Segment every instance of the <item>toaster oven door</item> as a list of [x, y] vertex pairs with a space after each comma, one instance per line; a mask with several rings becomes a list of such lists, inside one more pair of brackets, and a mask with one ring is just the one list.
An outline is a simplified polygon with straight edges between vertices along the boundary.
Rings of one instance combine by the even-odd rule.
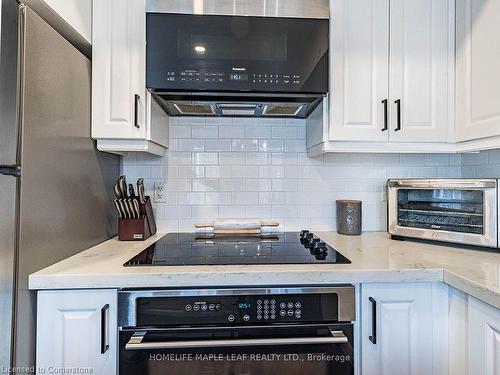
[[389, 223], [389, 233], [398, 236], [419, 238], [489, 247], [498, 247], [497, 226], [497, 180], [389, 180], [388, 185]]

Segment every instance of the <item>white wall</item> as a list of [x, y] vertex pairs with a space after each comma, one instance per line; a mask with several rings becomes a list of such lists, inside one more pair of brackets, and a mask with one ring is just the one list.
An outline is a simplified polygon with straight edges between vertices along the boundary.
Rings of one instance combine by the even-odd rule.
[[91, 44], [92, 14], [92, 0], [42, 0], [66, 21], [82, 36]]
[[388, 178], [423, 177], [461, 177], [461, 156], [444, 154], [331, 154], [316, 158], [307, 158], [305, 144], [305, 120], [232, 119], [176, 118], [171, 125], [170, 148], [165, 157], [159, 158], [141, 154], [131, 154], [123, 159], [123, 170], [130, 180], [143, 176], [146, 180], [146, 188], [151, 192], [154, 181], [166, 181], [168, 189], [168, 204], [154, 204], [160, 230], [178, 231], [192, 231], [194, 223], [203, 219], [218, 218], [277, 218], [286, 230], [309, 228], [317, 230], [335, 230], [335, 200], [343, 198], [363, 200], [363, 230], [386, 230], [386, 203], [384, 199], [385, 183]]

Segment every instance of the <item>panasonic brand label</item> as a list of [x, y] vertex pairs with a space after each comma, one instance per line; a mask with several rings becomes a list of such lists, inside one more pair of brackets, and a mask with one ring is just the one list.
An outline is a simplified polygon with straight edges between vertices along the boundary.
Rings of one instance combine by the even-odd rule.
[[245, 72], [246, 70], [246, 68], [240, 67], [233, 67], [232, 70], [234, 71], [241, 72]]

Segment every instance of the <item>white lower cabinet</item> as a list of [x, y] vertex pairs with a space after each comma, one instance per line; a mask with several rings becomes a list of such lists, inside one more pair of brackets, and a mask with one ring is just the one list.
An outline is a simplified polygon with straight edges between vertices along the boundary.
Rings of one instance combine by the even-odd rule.
[[500, 375], [500, 311], [470, 296], [468, 299], [468, 359], [468, 374], [473, 375]]
[[361, 288], [361, 374], [365, 375], [408, 374], [434, 374], [443, 373], [439, 366], [439, 359], [433, 357], [445, 349], [446, 344], [441, 345], [437, 336], [443, 335], [436, 330], [435, 326], [447, 321], [445, 315], [437, 313], [436, 292], [446, 294], [445, 288], [437, 287], [431, 283], [419, 283], [415, 284], [363, 284]]
[[36, 355], [37, 373], [91, 373], [95, 375], [111, 375], [117, 373], [117, 290], [73, 290], [65, 291], [38, 291], [37, 328], [37, 346]]

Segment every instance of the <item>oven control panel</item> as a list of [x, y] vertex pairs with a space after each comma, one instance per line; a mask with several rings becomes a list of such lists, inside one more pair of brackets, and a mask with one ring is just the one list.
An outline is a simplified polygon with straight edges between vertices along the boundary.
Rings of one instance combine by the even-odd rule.
[[150, 297], [137, 299], [137, 326], [170, 326], [182, 324], [191, 325], [222, 324], [231, 325], [264, 324], [303, 322], [318, 323], [339, 321], [338, 316], [338, 295], [334, 293], [320, 293], [314, 294], [257, 295], [184, 297]]

